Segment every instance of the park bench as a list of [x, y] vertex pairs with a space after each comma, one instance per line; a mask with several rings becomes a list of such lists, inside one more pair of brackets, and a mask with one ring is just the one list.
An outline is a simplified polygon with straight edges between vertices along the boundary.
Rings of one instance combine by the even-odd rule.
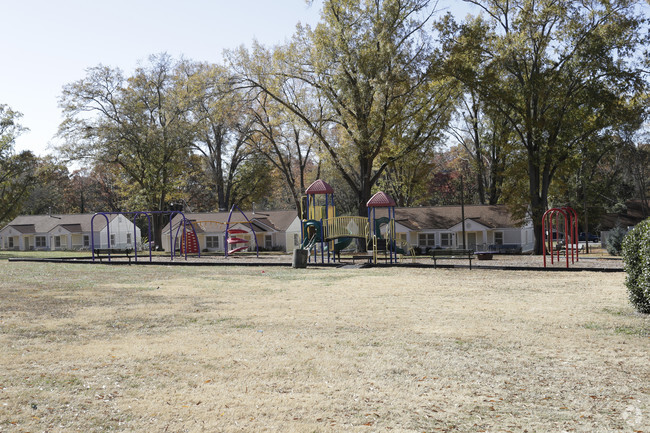
[[354, 264], [357, 260], [363, 260], [367, 261], [367, 263], [371, 264], [373, 260], [373, 256], [372, 252], [368, 253], [361, 253], [352, 255], [352, 259]]
[[434, 267], [436, 267], [438, 259], [459, 259], [468, 260], [470, 269], [472, 269], [472, 261], [474, 253], [472, 250], [460, 249], [435, 249], [431, 251], [432, 258], [434, 262]]
[[133, 249], [125, 248], [127, 249], [107, 248], [94, 248], [94, 254], [98, 257], [101, 263], [103, 257], [108, 257], [109, 259], [115, 257], [124, 257], [128, 258], [129, 264], [131, 263], [131, 254], [133, 251]]

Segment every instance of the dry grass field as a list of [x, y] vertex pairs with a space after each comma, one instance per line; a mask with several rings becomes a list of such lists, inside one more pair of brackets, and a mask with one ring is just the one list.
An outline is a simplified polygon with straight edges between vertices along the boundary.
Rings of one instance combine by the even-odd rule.
[[1, 262], [0, 271], [0, 432], [445, 432], [650, 432], [650, 318], [636, 314], [627, 301], [623, 273], [517, 271], [395, 268], [367, 269], [226, 267], [116, 266]]

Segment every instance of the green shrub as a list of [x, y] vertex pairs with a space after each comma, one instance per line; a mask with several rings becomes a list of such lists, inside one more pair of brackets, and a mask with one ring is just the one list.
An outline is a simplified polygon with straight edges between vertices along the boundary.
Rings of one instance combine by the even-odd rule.
[[622, 242], [627, 232], [620, 226], [616, 226], [609, 234], [607, 237], [607, 241], [606, 248], [610, 255], [621, 255]]
[[626, 279], [626, 284], [630, 301], [640, 313], [650, 313], [650, 217], [638, 225], [625, 236], [622, 245], [622, 251], [624, 264], [624, 268], [627, 274]]

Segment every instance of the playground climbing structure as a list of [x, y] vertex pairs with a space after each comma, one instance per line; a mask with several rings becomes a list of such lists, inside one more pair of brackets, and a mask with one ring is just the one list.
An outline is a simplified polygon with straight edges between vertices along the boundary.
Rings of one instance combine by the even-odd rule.
[[[386, 194], [382, 192], [375, 194], [368, 203], [368, 217], [358, 216], [336, 216], [333, 195], [335, 190], [326, 182], [319, 179], [312, 183], [305, 191], [306, 195], [302, 211], [302, 239], [301, 248], [306, 249], [310, 252], [310, 260], [318, 261], [319, 254], [321, 263], [335, 261], [342, 250], [346, 248], [356, 239], [362, 239], [366, 248], [372, 249], [373, 259], [376, 264], [379, 245], [388, 245], [391, 263], [396, 262], [395, 247], [394, 201]], [[381, 235], [379, 224], [373, 233], [372, 228], [381, 222], [375, 218], [375, 207], [387, 207], [389, 216], [387, 220], [388, 225], [386, 240]]]
[[[221, 232], [223, 229], [224, 241], [224, 251], [225, 257], [234, 254], [252, 249], [252, 243], [254, 243], [257, 257], [259, 257], [259, 249], [256, 232], [254, 226], [243, 211], [234, 203], [229, 212], [227, 222], [208, 220], [200, 220], [191, 222], [205, 232]], [[235, 211], [239, 212], [243, 219], [234, 220], [232, 215], [237, 215]], [[244, 229], [238, 227], [248, 227], [251, 231]]]
[[550, 254], [551, 264], [554, 264], [555, 255], [559, 264], [560, 258], [560, 252], [564, 252], [566, 263], [566, 268], [569, 268], [569, 253], [571, 256], [571, 263], [579, 262], [578, 249], [578, 218], [577, 213], [572, 207], [565, 207], [561, 208], [553, 208], [546, 211], [543, 216], [542, 223], [543, 259], [544, 267], [547, 268], [547, 262], [546, 255]]
[[[385, 193], [380, 191], [375, 194], [367, 203], [368, 213], [368, 220], [374, 231], [371, 235], [372, 239], [373, 262], [377, 263], [377, 255], [380, 248], [387, 253], [391, 264], [397, 263], [395, 228], [395, 208], [396, 204], [392, 198]], [[388, 217], [376, 218], [376, 208], [386, 208], [388, 211]], [[381, 226], [387, 223], [386, 234], [383, 238], [381, 232]]]

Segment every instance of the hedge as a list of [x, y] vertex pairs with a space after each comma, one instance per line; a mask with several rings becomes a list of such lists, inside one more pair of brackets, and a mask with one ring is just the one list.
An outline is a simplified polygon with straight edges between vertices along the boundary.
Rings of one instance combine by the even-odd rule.
[[650, 217], [639, 224], [626, 235], [622, 243], [622, 251], [624, 267], [627, 274], [625, 283], [627, 287], [630, 301], [639, 312], [649, 314], [650, 312]]

